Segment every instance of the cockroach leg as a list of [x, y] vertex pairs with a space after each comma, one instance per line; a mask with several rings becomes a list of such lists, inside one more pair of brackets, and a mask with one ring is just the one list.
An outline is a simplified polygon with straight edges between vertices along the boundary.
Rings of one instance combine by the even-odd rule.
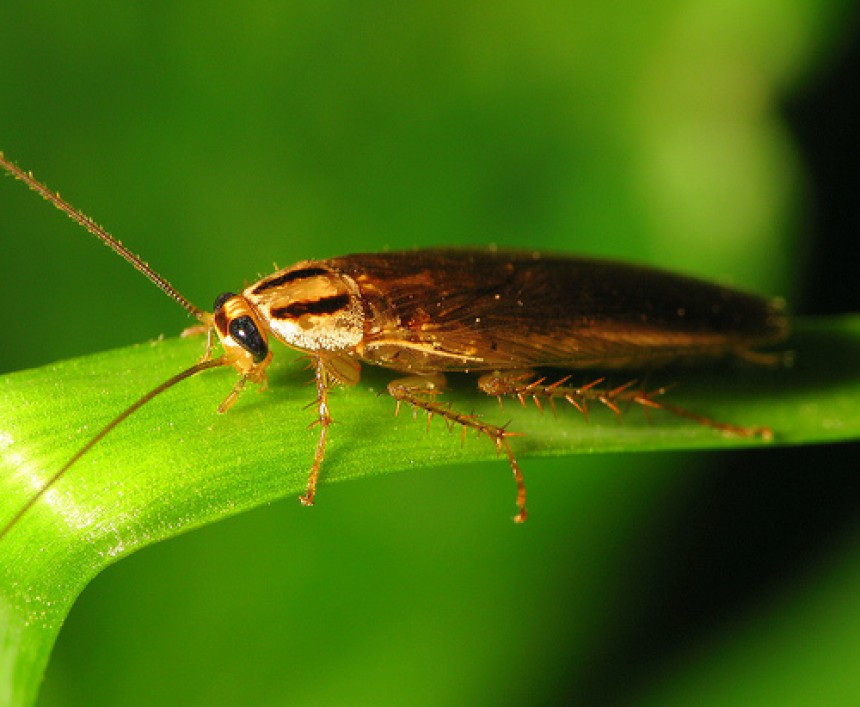
[[236, 401], [243, 390], [249, 379], [248, 376], [242, 376], [237, 381], [233, 388], [226, 398], [219, 404], [217, 411], [220, 415], [226, 413]]
[[206, 342], [204, 352], [199, 362], [205, 362], [211, 360], [215, 339], [217, 334], [212, 317], [209, 313], [201, 313], [201, 323], [184, 329], [179, 336], [182, 338], [188, 338], [205, 334], [206, 336]]
[[189, 338], [204, 334], [211, 330], [211, 326], [206, 324], [197, 324], [183, 329], [179, 336], [182, 338]]
[[757, 351], [749, 348], [738, 348], [733, 353], [736, 359], [742, 362], [756, 366], [768, 368], [792, 367], [794, 359], [794, 351], [768, 352]]
[[753, 437], [759, 437], [765, 441], [773, 441], [773, 433], [770, 427], [763, 426], [742, 426], [718, 421], [703, 415], [669, 403], [656, 401], [650, 396], [662, 392], [659, 390], [654, 393], [644, 393], [634, 398], [633, 402], [645, 406], [664, 410], [677, 416], [692, 420], [704, 426], [720, 431], [728, 436]]
[[329, 426], [334, 422], [330, 415], [328, 403], [329, 377], [329, 372], [322, 357], [311, 357], [314, 370], [317, 395], [317, 405], [318, 417], [310, 426], [319, 425], [320, 431], [313, 462], [308, 478], [306, 492], [299, 497], [300, 502], [307, 507], [313, 505], [320, 472], [324, 458]]
[[397, 379], [388, 383], [388, 390], [399, 406], [402, 402], [415, 408], [425, 410], [429, 418], [436, 415], [444, 419], [448, 426], [459, 425], [463, 430], [472, 429], [490, 439], [495, 445], [498, 452], [504, 452], [508, 460], [517, 488], [516, 504], [519, 512], [514, 516], [514, 522], [521, 523], [527, 519], [526, 490], [523, 476], [518, 462], [508, 441], [508, 437], [518, 436], [502, 427], [483, 422], [477, 415], [461, 413], [453, 409], [450, 404], [438, 402], [434, 397], [442, 392], [445, 386], [445, 378], [443, 374], [438, 373], [424, 377], [419, 376]]
[[329, 428], [334, 421], [330, 415], [328, 401], [328, 392], [333, 385], [355, 385], [360, 379], [361, 366], [359, 362], [347, 356], [335, 355], [309, 356], [308, 368], [314, 371], [314, 382], [317, 393], [315, 402], [310, 403], [307, 407], [317, 406], [317, 418], [308, 427], [320, 426], [320, 431], [312, 465], [308, 477], [306, 492], [298, 498], [304, 506], [313, 506], [319, 478], [325, 454]]
[[573, 405], [578, 411], [587, 416], [589, 403], [598, 402], [610, 410], [620, 419], [622, 414], [621, 403], [635, 404], [647, 410], [661, 410], [696, 422], [729, 435], [745, 437], [760, 437], [768, 442], [774, 437], [769, 427], [747, 427], [719, 421], [670, 403], [655, 399], [665, 394], [667, 387], [647, 391], [632, 380], [611, 389], [601, 385], [606, 380], [602, 377], [580, 387], [565, 385], [570, 376], [548, 385], [545, 378], [536, 378], [536, 372], [507, 371], [488, 373], [479, 379], [478, 384], [481, 390], [496, 397], [513, 396], [523, 402], [530, 399], [540, 408], [539, 400], [561, 398]]
[[208, 326], [206, 330], [206, 344], [204, 353], [201, 359], [203, 361], [207, 361], [211, 359], [214, 343], [215, 336], [216, 332], [214, 327]]

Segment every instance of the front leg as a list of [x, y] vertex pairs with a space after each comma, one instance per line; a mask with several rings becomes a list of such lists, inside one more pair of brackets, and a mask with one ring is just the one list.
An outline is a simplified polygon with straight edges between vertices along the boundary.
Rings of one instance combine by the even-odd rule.
[[204, 353], [200, 360], [202, 362], [211, 360], [213, 347], [215, 338], [215, 329], [212, 319], [212, 315], [205, 313], [201, 323], [190, 327], [183, 330], [180, 335], [181, 338], [188, 338], [206, 333], [206, 344]]
[[508, 459], [517, 487], [516, 503], [519, 510], [513, 521], [523, 523], [527, 517], [525, 483], [517, 460], [514, 455], [507, 438], [516, 435], [504, 428], [486, 423], [476, 416], [460, 413], [454, 410], [451, 405], [438, 402], [435, 397], [441, 393], [445, 386], [445, 376], [438, 373], [431, 376], [416, 376], [394, 380], [389, 383], [388, 390], [397, 402], [397, 411], [402, 403], [410, 404], [415, 410], [420, 408], [426, 412], [429, 420], [435, 415], [442, 417], [449, 425], [453, 424], [461, 426], [465, 435], [466, 428], [472, 429], [489, 438], [495, 445], [498, 451], [504, 451]]

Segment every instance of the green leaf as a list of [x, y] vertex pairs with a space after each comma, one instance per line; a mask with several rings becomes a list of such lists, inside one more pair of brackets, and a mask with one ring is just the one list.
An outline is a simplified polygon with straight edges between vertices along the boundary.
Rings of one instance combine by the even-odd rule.
[[[0, 543], [0, 704], [25, 704], [33, 699], [59, 629], [77, 595], [102, 568], [143, 546], [303, 490], [317, 435], [307, 403], [314, 399], [302, 361], [280, 354], [272, 365], [269, 388], [262, 396], [247, 391], [226, 416], [213, 412], [236, 380], [232, 370], [215, 369], [181, 384], [141, 409], [88, 453], [34, 505]], [[0, 377], [0, 523], [5, 524], [37, 489], [99, 430], [139, 396], [196, 360], [202, 343], [175, 338], [85, 357]], [[774, 444], [808, 444], [860, 438], [860, 377], [856, 365], [860, 348], [860, 316], [801, 321], [790, 345], [797, 357], [794, 367], [765, 369], [732, 365], [654, 372], [647, 381], [655, 386], [673, 383], [671, 402], [721, 420], [743, 425], [768, 424], [774, 431]], [[338, 424], [332, 428], [318, 503], [325, 503], [325, 484], [410, 468], [496, 458], [496, 452], [488, 440], [448, 432], [441, 421], [435, 420], [426, 434], [423, 413], [417, 425], [409, 414], [392, 417], [393, 401], [383, 393], [389, 374], [365, 368], [362, 384], [333, 392], [330, 403]], [[511, 429], [525, 434], [513, 442], [521, 461], [535, 455], [567, 455], [592, 452], [719, 448], [766, 444], [760, 440], [728, 437], [682, 418], [659, 411], [648, 416], [639, 408], [627, 411], [620, 422], [607, 410], [594, 408], [586, 425], [572, 408], [559, 410], [556, 418], [509, 402], [502, 413], [495, 402], [473, 391], [472, 377], [454, 377], [450, 396], [459, 410], [472, 410], [494, 422], [511, 421]], [[540, 514], [540, 499], [532, 500], [531, 511]]]

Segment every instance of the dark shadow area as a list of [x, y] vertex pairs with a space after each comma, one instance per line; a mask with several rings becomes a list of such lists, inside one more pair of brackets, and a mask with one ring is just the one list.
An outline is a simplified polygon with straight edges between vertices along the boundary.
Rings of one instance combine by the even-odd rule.
[[[630, 550], [630, 563], [618, 574], [618, 596], [606, 599], [618, 616], [614, 625], [607, 628], [605, 644], [592, 656], [585, 681], [560, 688], [567, 704], [625, 704], [684, 658], [685, 653], [736, 625], [791, 588], [794, 581], [828, 563], [847, 535], [860, 525], [860, 443], [811, 447], [742, 451], [696, 458], [683, 473], [696, 475], [697, 483], [675, 515], [651, 518]], [[783, 107], [810, 175], [809, 212], [807, 224], [815, 244], [804, 267], [800, 301], [793, 303], [793, 310], [818, 315], [860, 311], [860, 104], [856, 88], [860, 67], [860, 39], [856, 37], [822, 74], [821, 79]], [[860, 342], [854, 337], [803, 327], [787, 346], [797, 352], [797, 363], [788, 376], [766, 374], [760, 384], [771, 394], [831, 386], [860, 377]]]
[[686, 652], [707, 643], [708, 635], [722, 635], [791, 586], [792, 580], [807, 574], [826, 561], [840, 541], [860, 524], [860, 477], [857, 467], [860, 444], [854, 444], [730, 453], [698, 458], [681, 473], [696, 475], [697, 486], [674, 516], [651, 517], [629, 550], [630, 561], [618, 577], [617, 621], [606, 629], [603, 649], [592, 657], [584, 684], [568, 685], [568, 704], [622, 704], [683, 658]]
[[796, 307], [797, 312], [824, 314], [860, 311], [860, 213], [860, 130], [860, 98], [857, 91], [857, 78], [860, 67], [860, 40], [857, 36], [857, 12], [855, 12], [854, 31], [850, 41], [818, 80], [787, 102], [784, 111], [809, 175], [808, 226], [814, 236], [814, 247], [810, 252], [803, 275], [801, 294], [802, 308]]

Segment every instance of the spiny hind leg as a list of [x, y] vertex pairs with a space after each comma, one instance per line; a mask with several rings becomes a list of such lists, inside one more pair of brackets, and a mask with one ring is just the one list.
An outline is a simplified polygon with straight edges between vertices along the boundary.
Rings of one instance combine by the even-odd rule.
[[486, 423], [476, 416], [458, 412], [448, 403], [440, 403], [436, 398], [445, 388], [445, 377], [441, 373], [430, 376], [414, 376], [391, 381], [388, 385], [388, 392], [397, 401], [396, 415], [402, 403], [411, 405], [415, 413], [419, 408], [427, 413], [428, 426], [433, 416], [438, 416], [444, 419], [448, 426], [459, 425], [465, 435], [466, 429], [472, 429], [491, 440], [499, 451], [503, 451], [507, 457], [517, 488], [516, 504], [518, 509], [514, 522], [521, 523], [527, 519], [526, 496], [526, 489], [521, 469], [507, 438], [516, 435], [504, 428]]
[[667, 386], [649, 390], [639, 386], [634, 379], [613, 388], [604, 385], [606, 378], [598, 378], [587, 384], [578, 387], [569, 385], [570, 374], [552, 383], [545, 377], [539, 377], [535, 371], [506, 371], [487, 374], [479, 378], [479, 387], [486, 393], [497, 397], [501, 403], [504, 396], [515, 397], [525, 406], [530, 399], [542, 411], [542, 400], [548, 401], [554, 412], [556, 400], [565, 400], [587, 417], [591, 403], [598, 403], [608, 408], [620, 419], [623, 407], [634, 404], [648, 410], [662, 410], [734, 436], [751, 437], [757, 436], [769, 441], [774, 436], [769, 427], [741, 426], [719, 421], [659, 399], [668, 391]]

